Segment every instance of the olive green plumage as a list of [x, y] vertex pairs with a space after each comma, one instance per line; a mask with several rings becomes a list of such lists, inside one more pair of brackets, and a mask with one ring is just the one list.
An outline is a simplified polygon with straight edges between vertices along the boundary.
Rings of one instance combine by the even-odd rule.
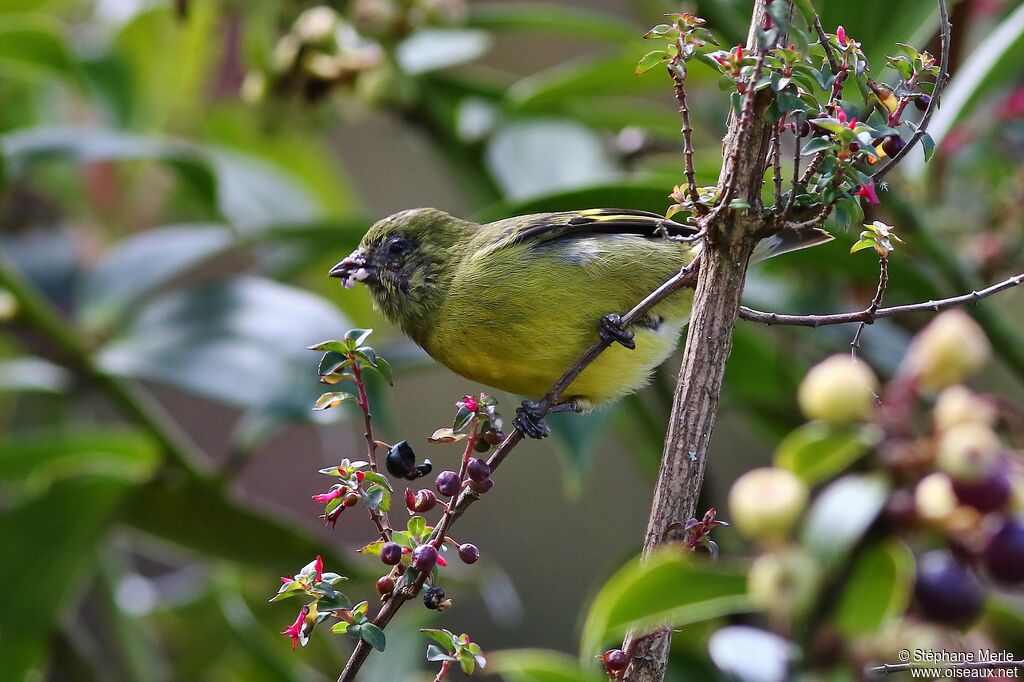
[[[644, 212], [605, 209], [521, 216], [482, 225], [461, 220], [435, 209], [413, 209], [379, 221], [366, 233], [358, 249], [331, 271], [349, 286], [356, 281], [368, 283], [378, 308], [435, 359], [469, 380], [530, 397], [541, 397], [597, 337], [598, 322], [606, 313], [627, 311], [694, 258], [702, 245], [665, 239], [662, 233], [690, 234], [692, 229]], [[563, 397], [576, 400], [583, 409], [621, 398], [646, 384], [654, 368], [672, 354], [691, 310], [692, 292], [686, 289], [668, 297], [631, 329], [635, 334], [635, 351], [614, 344], [570, 385]]]

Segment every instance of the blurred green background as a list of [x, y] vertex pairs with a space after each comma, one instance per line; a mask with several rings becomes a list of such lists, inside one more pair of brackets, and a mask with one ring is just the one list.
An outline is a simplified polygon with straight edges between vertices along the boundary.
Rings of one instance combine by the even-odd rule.
[[[337, 676], [350, 643], [322, 634], [298, 654], [276, 633], [295, 618], [292, 605], [266, 604], [278, 581], [322, 552], [328, 568], [353, 577], [349, 596], [370, 595], [379, 566], [353, 552], [373, 534], [368, 519], [347, 517], [334, 532], [320, 528], [310, 496], [330, 485], [315, 470], [360, 452], [361, 431], [345, 407], [314, 420], [317, 356], [304, 347], [356, 327], [375, 327], [374, 346], [396, 366], [397, 386], [372, 385], [381, 439], [407, 439], [444, 469], [458, 453], [426, 444], [426, 436], [450, 419], [456, 397], [479, 389], [436, 365], [373, 312], [364, 289], [343, 290], [325, 276], [375, 219], [401, 209], [428, 205], [482, 220], [535, 211], [606, 206], [664, 211], [681, 172], [677, 116], [669, 80], [656, 72], [637, 79], [632, 68], [648, 46], [639, 38], [664, 12], [686, 9], [704, 16], [724, 46], [745, 38], [750, 1], [585, 0], [520, 3], [448, 0], [338, 0], [330, 26], [295, 20], [315, 3], [284, 0], [2, 0], [0, 9], [0, 338], [0, 678], [15, 680], [321, 680]], [[452, 567], [455, 604], [438, 626], [470, 631], [485, 649], [536, 646], [573, 650], [585, 597], [640, 546], [674, 381], [675, 358], [643, 393], [599, 414], [555, 420], [552, 440], [522, 445], [503, 469], [493, 492], [458, 524], [456, 537], [479, 544], [484, 558], [474, 568]], [[867, 217], [893, 223], [908, 244], [891, 262], [888, 302], [909, 302], [958, 293], [1024, 270], [1024, 4], [1010, 0], [964, 0], [953, 5], [952, 81], [933, 129], [940, 153], [926, 169], [916, 153]], [[853, 329], [767, 329], [741, 324], [730, 366], [704, 503], [717, 504], [735, 475], [767, 460], [779, 438], [798, 423], [793, 389], [808, 365], [849, 343]], [[783, 258], [752, 271], [747, 303], [780, 311], [817, 312], [863, 307], [873, 295], [878, 266], [870, 256], [846, 254], [859, 231], [854, 225], [829, 246]], [[818, 1], [829, 31], [842, 22], [878, 65], [896, 40], [936, 48], [933, 0]], [[1024, 399], [1024, 292], [1012, 291], [974, 309], [998, 355], [981, 388]], [[717, 176], [727, 103], [710, 68], [695, 65], [690, 75], [699, 182], [711, 185]], [[367, 680], [411, 679], [424, 647], [415, 631], [432, 616], [410, 607], [389, 631], [388, 656], [375, 656], [363, 674]], [[921, 317], [879, 322], [866, 331], [863, 353], [882, 373], [893, 368]], [[703, 646], [699, 633], [675, 643], [682, 660]], [[501, 395], [508, 416], [518, 399]], [[738, 543], [722, 532], [724, 552]]]

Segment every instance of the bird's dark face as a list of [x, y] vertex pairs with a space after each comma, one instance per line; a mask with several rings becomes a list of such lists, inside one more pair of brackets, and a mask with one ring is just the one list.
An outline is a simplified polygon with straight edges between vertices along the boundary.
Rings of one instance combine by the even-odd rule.
[[329, 275], [340, 279], [347, 289], [360, 282], [369, 286], [377, 304], [390, 319], [400, 322], [426, 314], [432, 299], [431, 293], [441, 277], [446, 264], [450, 263], [453, 248], [458, 242], [464, 223], [441, 211], [434, 209], [414, 209], [395, 214], [375, 223], [363, 238], [358, 248], [330, 270]]

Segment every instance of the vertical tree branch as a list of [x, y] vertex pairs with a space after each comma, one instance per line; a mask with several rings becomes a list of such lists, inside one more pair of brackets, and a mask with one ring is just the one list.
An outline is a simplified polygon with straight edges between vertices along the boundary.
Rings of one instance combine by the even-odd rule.
[[[732, 119], [723, 146], [724, 165], [719, 180], [720, 203], [698, 222], [707, 232], [684, 352], [660, 469], [644, 542], [644, 555], [649, 555], [660, 543], [681, 539], [683, 523], [667, 534], [670, 524], [693, 517], [703, 478], [727, 361], [731, 351], [733, 330], [739, 310], [749, 257], [765, 225], [761, 209], [760, 192], [773, 133], [763, 114], [772, 94], [754, 92], [752, 85], [761, 69], [757, 66], [740, 115]], [[646, 636], [640, 632], [629, 633], [625, 649], [634, 653], [623, 679], [629, 682], [655, 682], [664, 679], [672, 633], [661, 629]], [[756, 0], [747, 41], [748, 49], [758, 49], [758, 30], [767, 17], [765, 0]], [[738, 211], [728, 207], [732, 197], [746, 199], [751, 209]], [[757, 50], [760, 66], [766, 45]]]

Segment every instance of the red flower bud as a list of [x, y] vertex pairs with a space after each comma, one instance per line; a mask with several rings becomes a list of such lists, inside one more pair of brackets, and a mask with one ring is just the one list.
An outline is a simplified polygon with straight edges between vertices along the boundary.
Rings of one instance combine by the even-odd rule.
[[343, 495], [343, 489], [338, 488], [325, 493], [312, 496], [313, 501], [321, 503], [327, 503]]
[[316, 582], [321, 582], [323, 578], [322, 579], [323, 568], [324, 564], [321, 556], [317, 554], [314, 564]]
[[846, 46], [848, 39], [844, 27], [840, 25], [837, 29], [836, 34], [837, 38], [839, 42], [842, 46]]

